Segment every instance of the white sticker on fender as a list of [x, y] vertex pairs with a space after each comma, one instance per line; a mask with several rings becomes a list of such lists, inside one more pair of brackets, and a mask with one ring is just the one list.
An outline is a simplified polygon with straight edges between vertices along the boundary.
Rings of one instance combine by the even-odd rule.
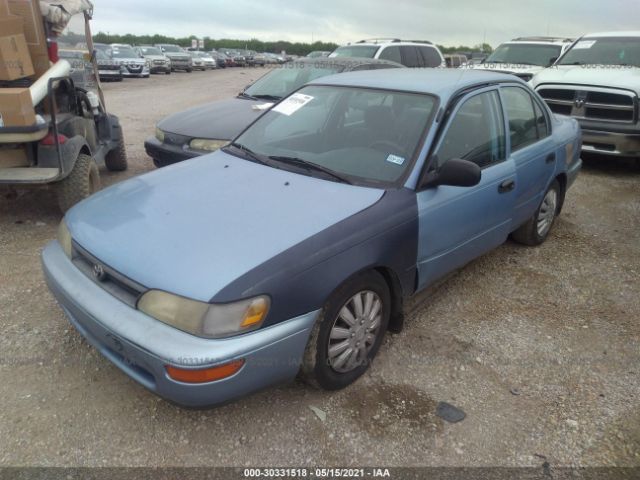
[[314, 99], [314, 97], [298, 93], [295, 93], [276, 106], [272, 111], [273, 111], [289, 116], [296, 112]]

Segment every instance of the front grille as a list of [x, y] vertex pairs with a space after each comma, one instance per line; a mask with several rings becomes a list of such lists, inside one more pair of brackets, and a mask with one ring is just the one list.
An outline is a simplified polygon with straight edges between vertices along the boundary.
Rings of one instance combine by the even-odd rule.
[[74, 242], [73, 244], [72, 261], [77, 268], [95, 283], [112, 295], [135, 309], [139, 296], [147, 290], [144, 286], [136, 283], [104, 264], [80, 246]]
[[609, 89], [582, 87], [545, 86], [536, 90], [546, 102], [554, 113], [571, 116], [580, 119], [586, 119], [619, 123], [634, 123], [637, 119], [637, 97], [632, 92], [613, 91]]

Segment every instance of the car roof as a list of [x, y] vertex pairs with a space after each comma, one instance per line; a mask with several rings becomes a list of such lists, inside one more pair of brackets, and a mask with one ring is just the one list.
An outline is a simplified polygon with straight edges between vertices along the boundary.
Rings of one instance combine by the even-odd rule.
[[610, 37], [640, 37], [640, 31], [621, 31], [615, 32], [604, 32], [587, 34], [582, 38], [589, 38]]
[[303, 57], [293, 61], [294, 64], [307, 64], [316, 65], [320, 67], [324, 66], [337, 65], [348, 67], [356, 67], [362, 65], [387, 65], [400, 68], [404, 68], [404, 66], [396, 62], [385, 60], [362, 57], [339, 57], [331, 58], [323, 57], [313, 58]]
[[511, 43], [542, 44], [551, 44], [562, 45], [570, 43], [574, 43], [575, 39], [566, 37], [556, 37], [534, 36], [529, 37], [522, 37], [516, 38], [508, 42], [503, 42], [507, 44]]
[[314, 84], [374, 88], [413, 92], [437, 95], [442, 98], [448, 98], [457, 92], [471, 87], [502, 82], [520, 83], [526, 86], [525, 82], [513, 75], [483, 70], [461, 69], [406, 69], [396, 69], [349, 72], [320, 78], [309, 83]]

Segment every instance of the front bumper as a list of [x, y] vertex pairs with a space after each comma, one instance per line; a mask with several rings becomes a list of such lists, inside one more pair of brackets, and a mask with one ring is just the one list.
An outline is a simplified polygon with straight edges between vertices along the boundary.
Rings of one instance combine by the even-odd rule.
[[144, 143], [146, 154], [152, 157], [155, 167], [162, 167], [166, 166], [200, 156], [204, 154], [204, 152], [197, 152], [189, 149], [185, 146], [172, 145], [160, 142], [156, 137], [150, 137]]
[[121, 79], [122, 75], [121, 70], [99, 70], [99, 73], [100, 79]]
[[[57, 241], [53, 241], [42, 252], [43, 268], [47, 284], [65, 312], [70, 322], [88, 342], [128, 376], [159, 396], [181, 405], [191, 407], [203, 407], [221, 404], [275, 384], [292, 380], [298, 372], [303, 353], [318, 312], [313, 312], [249, 334], [222, 340], [210, 340], [193, 336], [166, 325], [130, 307], [114, 297], [88, 278], [66, 257]], [[171, 365], [183, 368], [206, 368], [225, 363], [242, 358], [246, 364], [234, 376], [215, 382], [204, 384], [188, 384], [175, 381], [167, 376], [165, 366]]]
[[148, 67], [146, 65], [140, 68], [132, 66], [125, 66], [121, 69], [123, 77], [140, 77], [149, 76], [150, 72]]
[[614, 156], [625, 157], [640, 157], [640, 134], [634, 134], [618, 133], [583, 129], [583, 144], [582, 151]]

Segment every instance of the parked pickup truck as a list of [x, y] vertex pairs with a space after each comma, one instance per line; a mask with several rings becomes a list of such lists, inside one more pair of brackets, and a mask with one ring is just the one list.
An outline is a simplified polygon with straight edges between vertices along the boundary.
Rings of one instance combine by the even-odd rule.
[[579, 39], [552, 67], [541, 72], [532, 79], [532, 85], [555, 113], [572, 116], [578, 120], [583, 130], [583, 151], [622, 157], [640, 157], [640, 128], [639, 115], [640, 75], [640, 31], [590, 34]]

